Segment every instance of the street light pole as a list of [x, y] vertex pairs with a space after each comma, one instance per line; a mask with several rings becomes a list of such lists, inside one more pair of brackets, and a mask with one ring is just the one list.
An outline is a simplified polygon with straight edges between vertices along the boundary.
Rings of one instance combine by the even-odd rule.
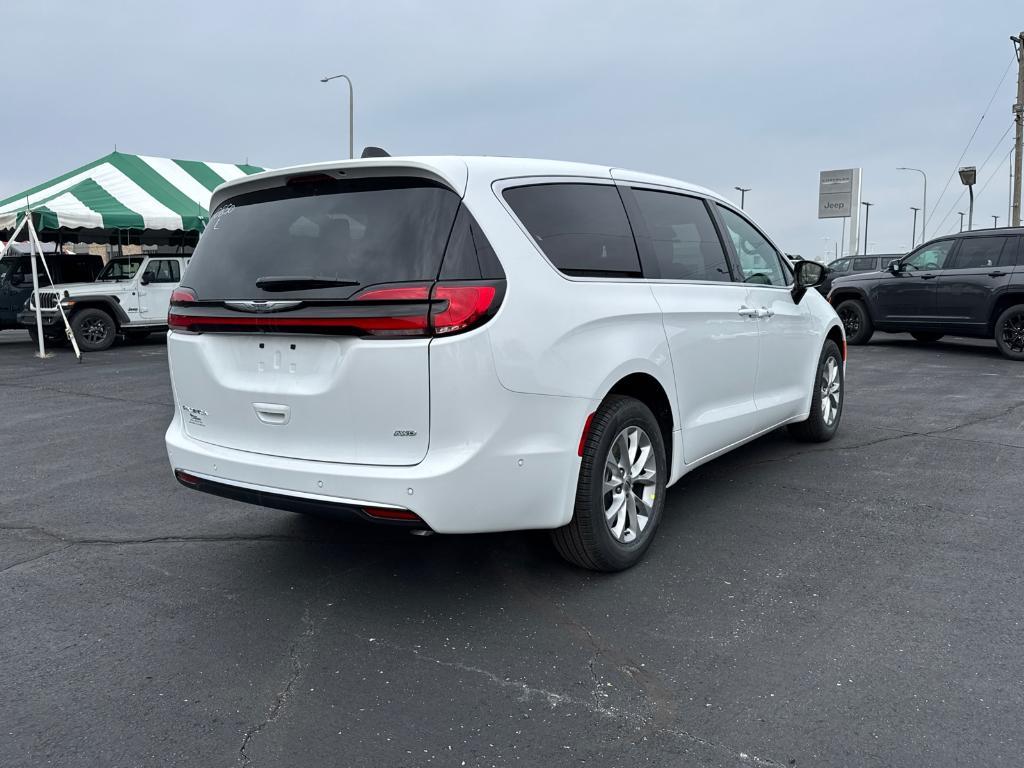
[[349, 95], [349, 155], [350, 159], [354, 158], [354, 91], [351, 79], [346, 74], [340, 74], [321, 78], [320, 82], [326, 83], [339, 78], [344, 78], [348, 85]]
[[994, 215], [992, 216], [994, 223], [993, 228], [998, 228], [998, 221], [999, 217], [998, 215]]
[[744, 188], [737, 186], [734, 189], [741, 192], [741, 210], [745, 208], [745, 193], [752, 190], [749, 188]]
[[958, 172], [963, 185], [968, 186], [970, 198], [968, 217], [968, 231], [973, 230], [973, 214], [974, 200], [973, 187], [977, 179], [976, 167], [972, 166], [960, 167]]
[[896, 170], [914, 171], [920, 173], [923, 178], [923, 189], [922, 218], [921, 239], [923, 243], [926, 239], [927, 204], [927, 177], [925, 172], [921, 169], [905, 167], [900, 167]]
[[870, 207], [874, 204], [866, 201], [861, 203], [865, 208], [864, 242], [864, 246], [863, 255], [868, 255], [868, 227]]
[[912, 244], [911, 248], [913, 249], [916, 244], [916, 226], [917, 214], [920, 209], [916, 207], [911, 207], [913, 214], [912, 239]]
[[958, 212], [958, 213], [960, 217], [960, 230], [959, 230], [962, 234], [963, 230], [963, 226], [965, 213], [963, 212]]

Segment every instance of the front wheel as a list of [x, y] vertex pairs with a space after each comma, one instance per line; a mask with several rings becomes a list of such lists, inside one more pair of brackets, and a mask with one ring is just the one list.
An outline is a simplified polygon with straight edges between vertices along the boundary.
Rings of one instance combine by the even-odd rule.
[[872, 321], [864, 303], [855, 299], [849, 299], [840, 303], [836, 309], [837, 314], [843, 324], [848, 344], [853, 345], [867, 344], [874, 332]]
[[71, 323], [76, 339], [81, 350], [90, 352], [106, 350], [114, 343], [116, 332], [116, 325], [108, 313], [96, 308], [86, 308], [75, 314], [71, 319]]
[[593, 417], [584, 446], [573, 517], [569, 524], [552, 532], [553, 543], [561, 555], [570, 562], [587, 569], [610, 572], [623, 570], [637, 563], [650, 545], [661, 519], [668, 472], [666, 453], [660, 426], [650, 409], [640, 401], [629, 397], [611, 396], [603, 402]]
[[843, 410], [845, 384], [843, 362], [839, 348], [833, 340], [827, 340], [823, 348], [817, 368], [810, 413], [805, 421], [790, 425], [789, 431], [796, 439], [807, 442], [824, 442], [832, 439], [837, 431]]
[[1010, 307], [1001, 313], [995, 324], [995, 340], [1001, 353], [1010, 359], [1018, 361], [1024, 361], [1024, 303]]

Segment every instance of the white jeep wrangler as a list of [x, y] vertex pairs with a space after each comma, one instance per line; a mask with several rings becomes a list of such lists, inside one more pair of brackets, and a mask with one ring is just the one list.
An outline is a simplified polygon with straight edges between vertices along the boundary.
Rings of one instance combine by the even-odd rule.
[[[79, 346], [84, 351], [98, 351], [108, 349], [118, 337], [135, 340], [143, 338], [152, 332], [166, 330], [170, 295], [179, 283], [190, 257], [186, 255], [144, 255], [115, 257], [106, 264], [94, 282], [58, 284], [39, 291], [44, 337], [52, 343], [66, 341], [63, 323], [57, 304], [64, 308]], [[35, 338], [37, 334], [34, 296], [30, 296], [18, 319]]]

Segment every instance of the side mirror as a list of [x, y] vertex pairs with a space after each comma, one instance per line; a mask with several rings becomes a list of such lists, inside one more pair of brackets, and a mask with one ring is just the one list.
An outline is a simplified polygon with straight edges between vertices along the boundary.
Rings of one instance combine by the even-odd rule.
[[155, 275], [152, 271], [147, 271], [142, 274], [141, 280], [141, 284], [145, 286], [156, 280]]
[[801, 260], [795, 264], [795, 284], [793, 290], [794, 301], [799, 302], [808, 289], [816, 288], [824, 282], [829, 269], [821, 263], [807, 260]]
[[901, 270], [901, 262], [898, 260], [893, 260], [889, 262], [887, 267], [888, 271], [894, 275], [900, 274]]

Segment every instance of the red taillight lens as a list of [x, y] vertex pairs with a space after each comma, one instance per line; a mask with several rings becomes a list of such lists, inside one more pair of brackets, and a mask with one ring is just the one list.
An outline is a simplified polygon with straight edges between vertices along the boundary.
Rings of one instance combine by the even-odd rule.
[[496, 288], [492, 285], [475, 285], [439, 284], [434, 288], [433, 298], [447, 300], [447, 306], [436, 313], [433, 318], [434, 332], [438, 335], [450, 334], [467, 329], [477, 324], [491, 309], [496, 297]]
[[174, 473], [177, 479], [183, 484], [194, 487], [200, 485], [200, 479], [197, 477], [185, 471], [179, 469], [175, 469]]
[[188, 288], [178, 287], [173, 290], [171, 294], [170, 301], [171, 305], [177, 305], [188, 304], [196, 302], [197, 297], [194, 291]]

